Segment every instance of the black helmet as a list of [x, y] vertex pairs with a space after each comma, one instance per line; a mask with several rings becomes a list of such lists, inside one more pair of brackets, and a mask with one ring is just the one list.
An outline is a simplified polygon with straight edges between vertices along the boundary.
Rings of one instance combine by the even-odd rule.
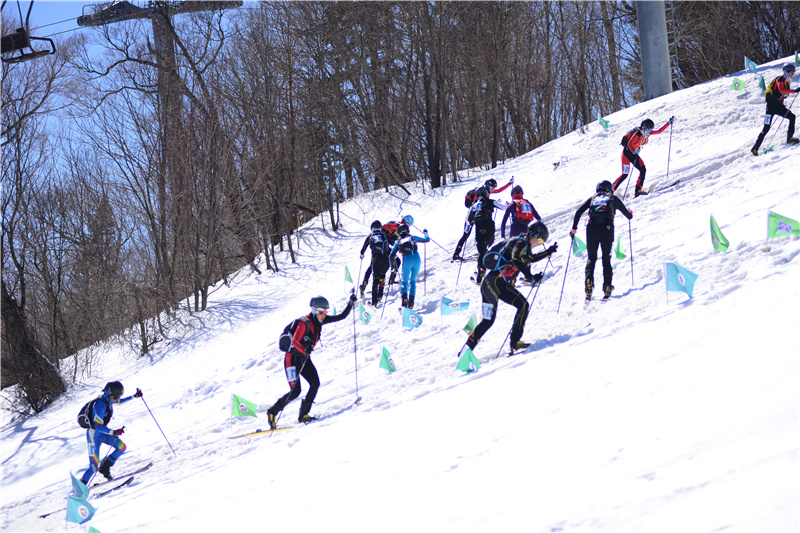
[[310, 306], [315, 309], [325, 309], [325, 310], [329, 309], [329, 302], [325, 297], [321, 296], [317, 296], [312, 298], [310, 302]]
[[795, 65], [792, 63], [788, 63], [783, 66], [783, 71], [787, 73], [790, 72], [794, 73], [795, 71]]
[[512, 198], [516, 198], [517, 196], [522, 197], [523, 193], [524, 195], [523, 189], [520, 185], [516, 185], [511, 189], [511, 194]]
[[611, 182], [607, 180], [604, 180], [597, 184], [596, 191], [597, 192], [613, 192], [613, 186]]
[[488, 198], [489, 191], [488, 191], [486, 187], [479, 187], [476, 191], [476, 196], [482, 198]]
[[543, 242], [548, 240], [549, 236], [549, 231], [545, 225], [545, 224], [540, 221], [535, 220], [530, 222], [527, 228], [527, 237], [534, 237], [542, 239]]
[[397, 234], [401, 237], [406, 237], [411, 233], [407, 224], [403, 222], [401, 222], [398, 226], [397, 230]]
[[650, 118], [643, 120], [640, 127], [646, 129], [650, 129], [651, 131], [654, 127], [654, 123]]
[[371, 231], [374, 233], [381, 231], [382, 227], [382, 223], [378, 220], [374, 220], [371, 224]]
[[490, 178], [485, 182], [484, 186], [488, 189], [493, 189], [497, 188], [498, 185], [496, 180], [492, 178]]
[[107, 392], [109, 396], [115, 396], [120, 399], [124, 393], [124, 388], [121, 382], [117, 381], [113, 381], [106, 384], [105, 389], [104, 387], [104, 392]]

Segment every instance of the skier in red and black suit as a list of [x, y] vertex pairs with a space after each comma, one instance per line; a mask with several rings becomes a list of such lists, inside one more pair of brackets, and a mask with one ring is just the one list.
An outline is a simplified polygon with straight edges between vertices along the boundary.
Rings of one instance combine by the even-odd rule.
[[468, 217], [468, 222], [475, 225], [475, 239], [478, 252], [478, 266], [475, 278], [475, 282], [480, 284], [485, 273], [483, 262], [484, 255], [494, 241], [495, 229], [493, 214], [495, 209], [506, 209], [507, 205], [503, 202], [490, 199], [488, 190], [484, 187], [480, 187], [477, 191], [477, 199], [470, 209]]
[[320, 385], [320, 380], [316, 369], [310, 358], [311, 353], [320, 338], [322, 325], [337, 322], [347, 317], [357, 298], [353, 292], [345, 309], [338, 315], [328, 316], [329, 303], [327, 299], [321, 296], [312, 298], [310, 304], [312, 311], [307, 315], [300, 318], [293, 335], [291, 347], [285, 354], [284, 363], [286, 376], [291, 390], [279, 399], [268, 411], [268, 421], [271, 429], [276, 429], [278, 416], [285, 406], [300, 395], [301, 391], [300, 375], [307, 380], [309, 388], [305, 398], [301, 403], [298, 421], [307, 423], [317, 419], [309, 415], [310, 410]]
[[639, 172], [639, 176], [635, 188], [635, 197], [645, 194], [642, 189], [646, 173], [646, 168], [644, 163], [640, 157], [639, 153], [643, 145], [647, 144], [650, 136], [660, 134], [675, 121], [672, 116], [667, 123], [657, 130], [653, 130], [654, 126], [654, 122], [649, 118], [644, 120], [641, 124], [639, 128], [635, 128], [627, 132], [623, 137], [621, 144], [623, 147], [622, 158], [622, 173], [615, 181], [613, 185], [613, 190], [616, 191], [629, 175], [631, 163]]
[[513, 238], [526, 232], [529, 224], [534, 220], [541, 221], [541, 217], [536, 210], [531, 202], [523, 198], [523, 189], [519, 184], [512, 188], [511, 194], [512, 198], [512, 203], [506, 208], [501, 227], [501, 236], [504, 240], [506, 237], [505, 231], [507, 220], [511, 217], [511, 224], [509, 232], [509, 237]]
[[[373, 275], [372, 295], [371, 302], [373, 306], [377, 306], [383, 295], [385, 287], [385, 276], [390, 266], [390, 259], [389, 254], [391, 246], [379, 220], [374, 220], [371, 225], [371, 234], [366, 238], [360, 254], [362, 260], [367, 248], [371, 249], [372, 258], [367, 272], [372, 271]], [[361, 287], [361, 293], [363, 298], [364, 289], [368, 278], [365, 276], [364, 284]]]
[[759, 135], [755, 144], [750, 151], [757, 156], [760, 147], [771, 126], [773, 116], [778, 115], [788, 119], [787, 144], [796, 144], [800, 142], [794, 135], [795, 129], [795, 115], [785, 106], [784, 101], [787, 95], [800, 92], [800, 88], [792, 90], [790, 86], [790, 81], [795, 73], [795, 66], [791, 63], [787, 63], [783, 68], [783, 75], [775, 78], [769, 85], [765, 92], [766, 106], [766, 114], [764, 120], [764, 125], [762, 131]]
[[611, 254], [614, 238], [614, 225], [613, 220], [615, 212], [618, 208], [627, 219], [632, 219], [632, 212], [628, 210], [619, 198], [613, 194], [612, 185], [607, 179], [597, 184], [596, 193], [579, 207], [575, 215], [570, 236], [574, 238], [580, 218], [584, 212], [589, 211], [589, 220], [586, 232], [588, 259], [585, 270], [585, 284], [586, 300], [590, 300], [594, 285], [594, 270], [597, 257], [598, 246], [602, 248], [603, 281], [603, 288], [605, 299], [609, 297], [613, 289], [612, 282], [613, 274], [611, 262]]

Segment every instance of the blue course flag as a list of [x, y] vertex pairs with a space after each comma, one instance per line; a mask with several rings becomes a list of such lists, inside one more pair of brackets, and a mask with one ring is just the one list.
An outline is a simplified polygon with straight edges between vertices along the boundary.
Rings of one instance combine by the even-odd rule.
[[745, 69], [754, 74], [758, 74], [757, 67], [756, 63], [751, 60], [745, 56], [744, 60], [745, 62]]
[[698, 275], [674, 263], [665, 263], [667, 290], [677, 292], [685, 292], [690, 298], [692, 297], [694, 285]]
[[84, 500], [88, 498], [89, 494], [89, 490], [87, 486], [82, 482], [76, 478], [70, 473], [72, 484], [73, 490], [72, 495]]
[[397, 370], [394, 362], [387, 348], [383, 346], [380, 364], [380, 368], [387, 370], [391, 373]]
[[68, 501], [67, 510], [67, 514], [66, 521], [75, 523], [82, 524], [92, 519], [96, 511], [94, 507], [85, 500], [74, 496], [70, 496]]
[[455, 312], [464, 310], [468, 310], [470, 302], [469, 300], [459, 301], [451, 300], [445, 297], [442, 297], [441, 302], [441, 315], [448, 315]]
[[410, 308], [403, 308], [403, 328], [414, 328], [419, 327], [422, 323], [422, 316], [421, 316]]

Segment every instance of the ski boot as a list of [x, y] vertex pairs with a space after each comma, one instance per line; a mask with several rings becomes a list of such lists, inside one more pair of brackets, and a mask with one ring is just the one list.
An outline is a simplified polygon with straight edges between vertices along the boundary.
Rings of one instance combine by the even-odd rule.
[[309, 423], [317, 420], [317, 417], [310, 416], [309, 413], [313, 402], [304, 399], [301, 403], [300, 413], [298, 418], [298, 422], [305, 423]]
[[787, 144], [796, 144], [800, 143], [800, 139], [799, 139], [795, 137], [791, 137], [787, 138]]
[[359, 287], [360, 293], [360, 297], [362, 300], [364, 299], [366, 286], [366, 282], [364, 283], [362, 283]]
[[110, 472], [110, 467], [113, 465], [107, 456], [101, 463], [97, 471], [101, 474], [109, 481], [113, 480], [113, 477]]
[[402, 307], [409, 307], [408, 304], [408, 298], [407, 294], [403, 293], [404, 294], [401, 294], [402, 303], [401, 304]]
[[607, 302], [609, 299], [612, 292], [614, 288], [612, 285], [607, 285], [603, 287], [604, 295], [604, 296], [602, 300], [603, 302]]
[[268, 412], [268, 422], [271, 430], [273, 430], [277, 429], [277, 417], [275, 414], [271, 413]]
[[416, 296], [412, 295], [408, 297], [407, 306], [408, 308], [413, 309], [415, 298], [415, 297]]

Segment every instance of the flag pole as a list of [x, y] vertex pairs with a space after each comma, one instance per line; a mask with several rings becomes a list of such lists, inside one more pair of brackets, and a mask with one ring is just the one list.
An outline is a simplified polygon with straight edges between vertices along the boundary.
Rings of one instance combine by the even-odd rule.
[[631, 223], [630, 219], [628, 220], [629, 224], [629, 238], [630, 252], [631, 268], [632, 282], [632, 286], [635, 286], [634, 277], [633, 255], [632, 244], [632, 230]]
[[571, 248], [568, 254], [568, 258], [566, 263], [564, 279], [562, 283], [562, 287], [561, 292], [559, 299], [559, 303], [557, 309], [557, 314], [559, 313], [565, 285], [568, 269], [570, 258], [573, 252], [574, 242], [574, 235], [571, 234]]

